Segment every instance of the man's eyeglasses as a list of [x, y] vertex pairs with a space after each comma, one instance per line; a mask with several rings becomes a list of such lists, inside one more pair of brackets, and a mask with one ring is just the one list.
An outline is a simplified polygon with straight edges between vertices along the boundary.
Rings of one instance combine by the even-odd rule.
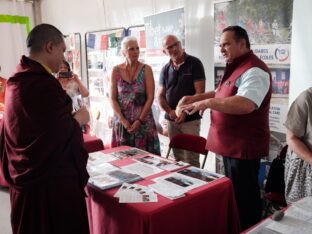
[[165, 49], [169, 51], [172, 50], [180, 44], [180, 41], [177, 41], [171, 45], [167, 46]]
[[128, 51], [133, 51], [140, 50], [140, 48], [138, 47], [131, 47], [126, 50]]

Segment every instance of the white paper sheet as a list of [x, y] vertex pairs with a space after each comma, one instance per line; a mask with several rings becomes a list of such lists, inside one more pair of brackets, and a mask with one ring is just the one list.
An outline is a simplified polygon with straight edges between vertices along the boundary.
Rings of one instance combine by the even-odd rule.
[[157, 174], [164, 171], [156, 167], [150, 166], [146, 164], [138, 162], [137, 163], [133, 163], [122, 167], [123, 170], [132, 173], [137, 174], [144, 178], [149, 176]]

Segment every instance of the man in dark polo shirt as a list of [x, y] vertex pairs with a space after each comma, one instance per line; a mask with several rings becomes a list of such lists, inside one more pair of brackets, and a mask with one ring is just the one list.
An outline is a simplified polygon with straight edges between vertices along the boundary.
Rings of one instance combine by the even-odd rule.
[[[179, 110], [178, 103], [182, 97], [202, 93], [205, 91], [205, 74], [203, 65], [199, 59], [185, 53], [181, 45], [181, 43], [175, 35], [167, 35], [163, 40], [163, 52], [170, 57], [170, 61], [163, 67], [160, 76], [160, 85], [158, 93], [158, 97], [160, 105], [166, 112], [165, 118], [168, 120], [168, 134], [170, 139], [177, 134], [184, 133], [195, 135], [199, 135], [200, 127], [200, 121], [201, 117], [198, 112], [197, 112], [192, 115], [186, 115], [186, 113]], [[199, 167], [199, 155], [195, 153], [191, 153], [183, 150], [172, 149], [176, 160], [188, 162], [192, 165]]]

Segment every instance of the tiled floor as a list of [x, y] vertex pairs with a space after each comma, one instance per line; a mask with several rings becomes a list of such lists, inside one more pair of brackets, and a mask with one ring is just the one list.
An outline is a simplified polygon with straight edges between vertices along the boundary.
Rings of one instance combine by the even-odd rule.
[[10, 208], [9, 193], [8, 189], [0, 186], [0, 227], [0, 233], [3, 234], [12, 234], [10, 223]]

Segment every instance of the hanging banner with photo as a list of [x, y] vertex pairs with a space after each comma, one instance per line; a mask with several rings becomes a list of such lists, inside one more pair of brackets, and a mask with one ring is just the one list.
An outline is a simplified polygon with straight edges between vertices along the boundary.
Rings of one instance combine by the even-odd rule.
[[285, 128], [283, 125], [286, 117], [288, 106], [289, 82], [290, 78], [289, 76], [291, 49], [292, 18], [293, 6], [293, 0], [278, 0], [274, 1], [268, 0], [235, 0], [233, 1], [221, 1], [214, 4], [215, 37], [214, 39], [215, 85], [217, 86], [223, 75], [225, 65], [224, 60], [219, 47], [219, 43], [222, 31], [226, 27], [232, 25], [238, 25], [246, 29], [251, 43], [251, 48], [256, 55], [270, 67], [272, 74], [272, 85], [273, 93], [271, 101], [270, 118], [270, 127], [271, 131], [282, 137], [281, 141], [285, 141]]
[[[184, 8], [180, 8], [173, 10], [169, 11], [160, 13], [153, 15], [144, 17], [145, 30], [146, 46], [145, 59], [146, 63], [152, 66], [154, 76], [155, 80], [155, 95], [158, 91], [159, 83], [159, 78], [162, 67], [169, 61], [169, 57], [164, 54], [162, 48], [162, 44], [163, 38], [167, 35], [171, 34], [176, 36], [181, 42], [182, 47], [184, 48], [185, 42], [185, 27], [184, 12]], [[168, 135], [168, 130], [167, 121], [164, 117], [166, 113], [161, 109], [157, 98], [154, 98], [154, 102], [152, 107], [153, 111], [154, 117], [159, 134], [161, 145], [162, 154], [166, 154], [168, 147], [169, 142]]]

